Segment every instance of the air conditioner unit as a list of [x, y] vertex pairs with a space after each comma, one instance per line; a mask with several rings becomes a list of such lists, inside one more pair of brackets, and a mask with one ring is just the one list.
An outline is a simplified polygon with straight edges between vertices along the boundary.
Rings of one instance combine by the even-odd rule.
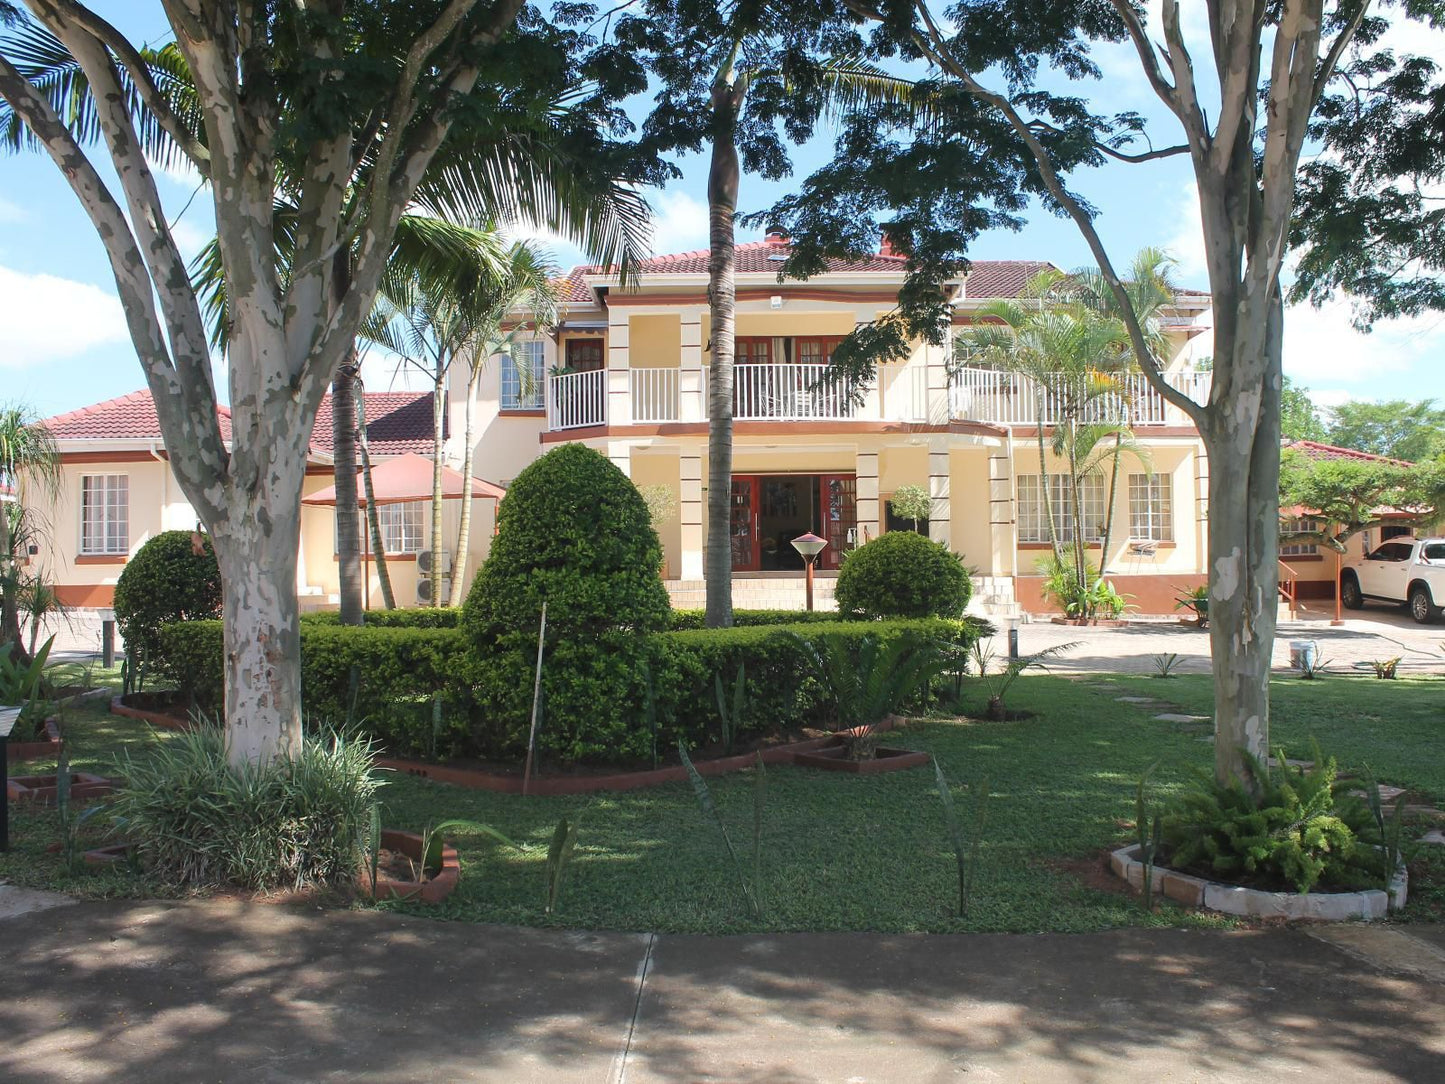
[[[417, 554], [417, 564], [419, 572], [425, 575], [430, 575], [433, 570], [433, 561], [434, 553], [430, 550], [423, 550]], [[435, 552], [435, 557], [440, 563], [440, 573], [445, 576], [450, 574], [453, 565], [452, 554], [448, 551], [443, 550]]]
[[[419, 605], [429, 606], [433, 604], [432, 591], [432, 580], [428, 577], [423, 577], [417, 583], [417, 601]], [[439, 584], [440, 596], [440, 601], [443, 605], [449, 600], [451, 591], [451, 579], [447, 577], [441, 579]]]

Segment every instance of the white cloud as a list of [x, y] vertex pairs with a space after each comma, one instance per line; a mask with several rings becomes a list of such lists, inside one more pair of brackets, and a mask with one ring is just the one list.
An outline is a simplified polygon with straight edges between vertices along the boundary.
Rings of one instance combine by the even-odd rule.
[[1311, 388], [1308, 393], [1315, 406], [1325, 410], [1330, 410], [1348, 402], [1355, 401], [1359, 397], [1346, 390], [1334, 388], [1315, 389]]
[[16, 223], [24, 221], [27, 217], [25, 210], [19, 205], [0, 196], [0, 223]]
[[1177, 198], [1174, 217], [1179, 224], [1175, 232], [1162, 246], [1177, 259], [1179, 275], [1186, 283], [1206, 286], [1208, 270], [1197, 182], [1191, 180], [1183, 187]]
[[18, 368], [68, 358], [100, 346], [130, 341], [121, 304], [116, 296], [94, 285], [45, 274], [27, 274], [0, 266], [0, 368]]
[[663, 191], [655, 200], [652, 247], [653, 254], [667, 254], [706, 248], [708, 235], [708, 207], [685, 191]]
[[1360, 332], [1350, 325], [1351, 306], [1347, 299], [1339, 299], [1317, 310], [1308, 305], [1293, 305], [1286, 312], [1283, 352], [1284, 371], [1303, 386], [1327, 385], [1332, 395], [1348, 394], [1357, 397], [1370, 397], [1378, 391], [1382, 381], [1399, 388], [1412, 373], [1426, 374], [1445, 351], [1445, 317], [1438, 314], [1382, 321], [1369, 333]]

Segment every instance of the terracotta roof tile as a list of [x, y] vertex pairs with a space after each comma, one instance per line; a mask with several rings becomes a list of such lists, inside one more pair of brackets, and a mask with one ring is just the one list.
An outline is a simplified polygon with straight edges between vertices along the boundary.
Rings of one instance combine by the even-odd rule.
[[[151, 392], [142, 390], [49, 418], [44, 423], [57, 440], [161, 440], [161, 429]], [[432, 395], [428, 392], [380, 392], [366, 394], [367, 431], [372, 455], [387, 456], [430, 451], [432, 440]], [[332, 450], [332, 401], [329, 395], [323, 398], [313, 433], [312, 449], [329, 455]], [[230, 410], [223, 406], [217, 408], [223, 440], [231, 439]]]
[[1308, 440], [1282, 441], [1283, 450], [1296, 450], [1310, 459], [1321, 460], [1380, 462], [1410, 467], [1411, 462], [1343, 447]]
[[1059, 270], [1048, 261], [974, 261], [965, 280], [964, 297], [971, 299], [1017, 298], [1029, 281], [1042, 272], [1049, 270]]

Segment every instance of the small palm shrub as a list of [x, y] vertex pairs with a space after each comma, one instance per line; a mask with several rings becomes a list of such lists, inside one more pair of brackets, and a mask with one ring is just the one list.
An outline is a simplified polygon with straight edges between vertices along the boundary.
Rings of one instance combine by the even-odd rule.
[[809, 662], [813, 674], [826, 691], [838, 723], [845, 728], [875, 725], [929, 689], [933, 680], [943, 672], [949, 661], [939, 644], [902, 637], [885, 639], [869, 634], [856, 641], [848, 637], [827, 634], [812, 642], [790, 632], [787, 634]]
[[350, 881], [359, 867], [380, 782], [371, 773], [372, 744], [331, 735], [306, 739], [298, 753], [263, 766], [234, 767], [227, 762], [223, 732], [217, 726], [204, 726], [162, 742], [144, 758], [124, 754], [121, 770], [127, 781], [110, 806], [145, 866], [162, 881], [175, 886], [231, 885], [248, 889], [300, 888]]
[[842, 564], [834, 591], [840, 614], [868, 618], [905, 617], [960, 617], [972, 596], [971, 581], [958, 556], [943, 545], [911, 531], [889, 531], [848, 554]]
[[179, 621], [220, 618], [222, 609], [222, 586], [217, 560], [209, 538], [202, 537], [198, 553], [194, 535], [187, 531], [166, 531], [147, 541], [126, 565], [117, 582], [114, 595], [114, 614], [128, 653], [134, 659], [156, 661], [160, 650], [160, 631], [163, 625]]
[[1192, 786], [1164, 811], [1161, 836], [1169, 854], [1169, 864], [1175, 868], [1197, 870], [1216, 879], [1262, 886], [1290, 885], [1303, 894], [1319, 884], [1348, 890], [1382, 885], [1391, 875], [1376, 825], [1365, 803], [1350, 795], [1337, 795], [1334, 791], [1337, 769], [1334, 758], [1326, 759], [1316, 749], [1314, 765], [1305, 770], [1287, 766], [1282, 748], [1276, 755], [1281, 767], [1273, 769], [1250, 756], [1247, 762], [1253, 790], [1237, 779], [1223, 785], [1201, 771]]

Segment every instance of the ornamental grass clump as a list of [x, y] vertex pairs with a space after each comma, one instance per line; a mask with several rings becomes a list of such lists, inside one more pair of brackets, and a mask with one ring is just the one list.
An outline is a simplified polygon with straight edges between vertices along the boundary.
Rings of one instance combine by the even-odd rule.
[[124, 754], [120, 770], [127, 780], [110, 807], [125, 836], [134, 843], [141, 862], [156, 878], [175, 886], [229, 885], [249, 889], [303, 888], [351, 881], [361, 864], [379, 781], [372, 775], [372, 743], [331, 734], [307, 738], [297, 753], [263, 765], [230, 766], [221, 728], [206, 725], [168, 739], [142, 758]]
[[1319, 885], [1348, 890], [1381, 886], [1393, 873], [1366, 803], [1348, 794], [1335, 794], [1336, 762], [1315, 751], [1315, 761], [1308, 769], [1288, 766], [1282, 748], [1276, 755], [1280, 768], [1274, 769], [1245, 753], [1251, 787], [1236, 779], [1224, 785], [1203, 772], [1166, 812], [1162, 821], [1162, 835], [1171, 867], [1198, 872], [1210, 878], [1264, 888], [1291, 886], [1302, 894]]

